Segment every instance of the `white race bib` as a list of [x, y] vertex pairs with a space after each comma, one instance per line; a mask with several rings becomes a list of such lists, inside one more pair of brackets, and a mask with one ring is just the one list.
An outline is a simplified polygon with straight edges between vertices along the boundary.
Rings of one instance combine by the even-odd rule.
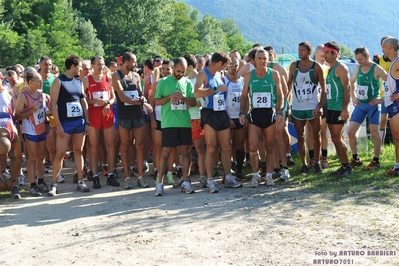
[[367, 100], [368, 98], [368, 86], [364, 86], [358, 85], [356, 87], [356, 95], [357, 99], [363, 100]]
[[213, 97], [213, 110], [216, 111], [222, 111], [226, 109], [226, 105], [225, 101], [224, 96], [223, 94], [215, 94]]
[[256, 93], [253, 93], [252, 100], [253, 109], [254, 108], [271, 108], [271, 93], [269, 92], [260, 92]]
[[83, 115], [83, 111], [80, 102], [68, 102], [66, 103], [67, 111], [67, 117], [78, 117]]
[[296, 85], [296, 89], [297, 97], [299, 100], [307, 100], [315, 98], [317, 98], [318, 89], [317, 91], [316, 89], [314, 93], [312, 90], [313, 88], [313, 84], [302, 84], [300, 85]]
[[171, 101], [171, 110], [187, 110], [187, 106], [185, 102], [182, 100], [180, 100], [175, 104], [172, 103], [172, 99]]
[[[129, 97], [130, 99], [137, 100], [139, 95], [137, 90], [133, 90], [135, 91], [124, 91], [125, 96]], [[133, 104], [127, 103], [125, 101], [124, 105], [127, 106], [131, 105]]]
[[326, 84], [326, 94], [327, 100], [328, 100], [332, 99], [331, 90], [331, 84]]
[[[109, 100], [108, 93], [107, 91], [100, 91], [96, 92], [93, 92], [93, 99], [103, 99], [104, 101]], [[98, 104], [94, 104], [95, 107], [101, 106]]]
[[40, 108], [40, 109], [36, 111], [33, 113], [34, 119], [35, 126], [36, 125], [38, 125], [44, 122], [45, 120], [45, 112], [44, 108]]

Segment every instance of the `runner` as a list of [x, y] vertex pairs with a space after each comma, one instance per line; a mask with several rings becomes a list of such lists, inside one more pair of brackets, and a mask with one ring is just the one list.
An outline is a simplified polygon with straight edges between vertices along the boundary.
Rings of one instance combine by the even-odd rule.
[[391, 133], [394, 139], [395, 146], [396, 162], [392, 170], [388, 171], [387, 174], [399, 175], [399, 116], [397, 115], [399, 112], [399, 47], [399, 39], [391, 37], [386, 39], [383, 43], [383, 52], [386, 57], [390, 59], [392, 63], [387, 77], [388, 90], [385, 94], [384, 101], [387, 107], [390, 120]]
[[[306, 159], [305, 144], [304, 137], [305, 139], [304, 129], [307, 121], [309, 121], [309, 125], [312, 129], [313, 135], [308, 137], [312, 137], [314, 141], [314, 145], [315, 157], [310, 159], [315, 161], [314, 168], [316, 173], [322, 173], [323, 171], [319, 164], [320, 156], [320, 132], [322, 108], [326, 103], [325, 82], [322, 69], [319, 64], [310, 58], [312, 51], [312, 45], [306, 41], [300, 43], [298, 46], [298, 53], [300, 60], [293, 62], [290, 66], [289, 78], [287, 84], [290, 91], [293, 89], [292, 102], [292, 118], [298, 137], [298, 144], [302, 166], [300, 173], [303, 175], [307, 175], [309, 168]], [[320, 93], [320, 101], [318, 100], [319, 86], [321, 90]]]
[[191, 134], [191, 121], [190, 114], [187, 107], [197, 105], [193, 93], [192, 85], [189, 79], [183, 78], [187, 68], [187, 62], [182, 56], [175, 60], [174, 65], [173, 74], [160, 80], [158, 84], [155, 96], [155, 104], [162, 106], [161, 112], [163, 120], [161, 124], [162, 130], [162, 153], [159, 167], [160, 179], [156, 186], [155, 196], [161, 196], [164, 194], [163, 183], [167, 166], [167, 162], [173, 148], [179, 146], [179, 150], [181, 154], [183, 166], [182, 168], [183, 180], [181, 187], [182, 192], [190, 194], [195, 192], [188, 178], [189, 167], [190, 163], [189, 148], [192, 143]]
[[257, 154], [258, 146], [264, 144], [259, 142], [259, 136], [263, 133], [265, 136], [266, 161], [267, 159], [266, 172], [265, 186], [273, 186], [274, 184], [272, 177], [273, 165], [273, 145], [275, 141], [276, 122], [281, 123], [282, 118], [283, 98], [280, 75], [278, 72], [267, 67], [268, 61], [268, 52], [262, 49], [257, 51], [255, 55], [255, 62], [256, 68], [248, 73], [244, 75], [244, 87], [241, 95], [240, 108], [240, 121], [241, 125], [246, 125], [245, 114], [247, 111], [246, 104], [249, 98], [251, 101], [251, 110], [248, 115], [249, 125], [248, 133], [250, 150], [250, 160], [253, 173], [251, 187], [259, 187], [260, 177], [258, 170], [258, 161]]
[[[105, 63], [102, 56], [94, 56], [91, 60], [91, 66], [93, 70], [93, 73], [83, 79], [83, 83], [87, 97], [89, 115], [91, 128], [89, 133], [89, 137], [91, 154], [90, 160], [92, 161], [93, 181], [93, 188], [97, 189], [101, 188], [98, 172], [98, 147], [101, 143], [100, 132], [102, 129], [108, 157], [108, 166], [113, 170], [115, 166], [115, 149], [113, 148], [114, 136], [114, 115], [111, 107], [115, 100], [115, 96], [110, 83], [108, 76], [103, 72]], [[120, 186], [112, 170], [107, 175], [107, 184], [114, 186]]]
[[206, 185], [210, 193], [215, 193], [220, 192], [212, 176], [212, 171], [215, 164], [214, 159], [214, 155], [219, 151], [215, 149], [218, 142], [221, 148], [221, 158], [225, 176], [225, 187], [232, 187], [237, 188], [242, 186], [241, 182], [237, 181], [231, 173], [231, 163], [230, 158], [231, 154], [230, 135], [230, 119], [226, 111], [226, 107], [225, 103], [227, 88], [220, 78], [220, 72], [226, 68], [231, 58], [225, 52], [217, 52], [213, 54], [210, 65], [198, 73], [193, 95], [197, 98], [204, 98], [205, 103], [201, 111], [201, 125], [204, 129], [206, 148], [205, 164], [207, 179], [201, 178], [200, 181], [201, 186]]
[[345, 64], [338, 62], [340, 51], [339, 43], [333, 42], [328, 42], [324, 44], [324, 48], [326, 62], [330, 65], [330, 69], [326, 78], [327, 111], [326, 122], [339, 159], [341, 163], [341, 167], [336, 171], [332, 173], [338, 177], [344, 177], [349, 175], [352, 171], [349, 165], [347, 147], [343, 139], [344, 129], [344, 125], [349, 117], [349, 113], [348, 109], [350, 100], [350, 95], [349, 72], [348, 68]]
[[[1, 179], [7, 187], [7, 181], [11, 181], [13, 184], [11, 191], [11, 196], [16, 199], [21, 198], [18, 186], [16, 182], [19, 173], [21, 169], [22, 161], [22, 152], [21, 148], [20, 139], [18, 135], [17, 130], [14, 124], [14, 119], [10, 113], [6, 112], [0, 112], [0, 156], [9, 156], [11, 164], [11, 178], [12, 179], [8, 180], [3, 177]], [[3, 163], [1, 163], [1, 167], [3, 167]], [[4, 169], [6, 166], [4, 164]]]
[[[46, 143], [46, 127], [45, 123], [47, 106], [49, 102], [49, 95], [41, 93], [42, 83], [41, 75], [36, 72], [31, 72], [26, 75], [26, 79], [28, 87], [23, 90], [18, 96], [15, 109], [15, 117], [17, 121], [22, 120], [22, 135], [29, 153], [27, 160], [27, 168], [29, 180], [31, 185], [30, 192], [32, 196], [42, 196], [42, 193], [46, 193], [49, 192], [49, 188], [44, 180], [45, 157]], [[36, 172], [38, 176], [38, 180], [36, 185], [35, 176]]]
[[50, 89], [51, 105], [51, 110], [57, 126], [56, 154], [53, 163], [53, 183], [49, 192], [49, 196], [54, 196], [58, 194], [57, 178], [61, 171], [62, 167], [62, 161], [67, 149], [68, 142], [72, 138], [73, 147], [75, 168], [77, 172], [78, 181], [77, 185], [77, 189], [83, 192], [89, 192], [89, 189], [83, 180], [83, 173], [84, 161], [82, 153], [85, 139], [85, 135], [89, 133], [90, 126], [87, 107], [88, 107], [82, 83], [77, 77], [82, 67], [82, 61], [78, 56], [70, 55], [65, 62], [66, 72], [55, 79]]
[[126, 183], [132, 182], [129, 171], [128, 150], [131, 145], [133, 145], [133, 138], [135, 142], [137, 154], [138, 175], [137, 186], [142, 187], [149, 187], [142, 177], [143, 173], [143, 164], [144, 156], [143, 152], [144, 146], [144, 135], [145, 131], [143, 127], [145, 123], [143, 112], [143, 105], [146, 100], [142, 94], [140, 78], [138, 74], [132, 71], [136, 65], [136, 56], [130, 52], [126, 52], [122, 57], [122, 65], [112, 76], [112, 84], [115, 91], [118, 104], [118, 110], [119, 130], [121, 142], [120, 150], [123, 168], [126, 178]]
[[365, 170], [372, 170], [380, 167], [379, 157], [381, 149], [381, 138], [379, 132], [381, 105], [384, 99], [380, 99], [380, 94], [381, 78], [386, 81], [387, 77], [386, 72], [378, 65], [371, 60], [367, 48], [363, 47], [359, 47], [354, 51], [355, 57], [359, 64], [355, 69], [350, 81], [351, 81], [351, 94], [352, 102], [355, 107], [352, 113], [348, 130], [348, 136], [353, 158], [351, 160], [350, 166], [353, 168], [357, 166], [361, 166], [363, 163], [360, 159], [357, 150], [357, 140], [356, 133], [367, 116], [369, 120], [369, 124], [370, 132], [374, 142], [374, 158], [366, 168], [365, 166]]

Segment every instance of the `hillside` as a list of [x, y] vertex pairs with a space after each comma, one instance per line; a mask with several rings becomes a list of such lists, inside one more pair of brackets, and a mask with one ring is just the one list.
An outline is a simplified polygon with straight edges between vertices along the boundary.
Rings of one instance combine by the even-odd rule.
[[334, 40], [347, 46], [352, 50], [359, 46], [366, 46], [372, 54], [381, 52], [380, 39], [385, 35], [399, 36], [399, 21], [396, 16], [399, 12], [399, 0], [378, 1], [372, 0], [355, 0], [351, 1], [339, 0], [335, 1], [307, 0], [298, 1], [294, 0], [277, 1], [273, 0], [180, 0], [199, 10], [201, 14], [210, 14], [219, 19], [228, 18], [234, 19], [246, 39], [250, 41], [274, 46], [277, 52], [281, 53], [283, 47], [285, 53], [295, 53], [299, 42], [308, 40], [315, 46], [330, 40]]

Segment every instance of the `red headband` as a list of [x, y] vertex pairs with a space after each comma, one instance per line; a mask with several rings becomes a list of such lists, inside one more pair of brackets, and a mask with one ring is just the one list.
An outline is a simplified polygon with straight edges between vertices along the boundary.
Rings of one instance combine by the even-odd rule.
[[329, 51], [334, 52], [338, 54], [339, 52], [339, 51], [335, 49], [330, 47], [324, 46], [323, 50], [325, 51]]

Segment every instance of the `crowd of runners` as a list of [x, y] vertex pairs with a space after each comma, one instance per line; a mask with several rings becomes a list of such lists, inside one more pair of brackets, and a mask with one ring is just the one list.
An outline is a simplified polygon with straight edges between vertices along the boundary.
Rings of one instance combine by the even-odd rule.
[[[356, 134], [367, 115], [374, 146], [374, 156], [364, 170], [372, 170], [380, 167], [379, 157], [382, 151], [388, 116], [394, 142], [399, 144], [399, 59], [399, 40], [386, 35], [381, 41], [383, 55], [371, 57], [366, 47], [358, 47], [354, 52], [358, 64], [351, 77], [347, 66], [340, 61], [340, 45], [335, 42], [328, 42], [315, 48], [307, 41], [298, 44], [298, 59], [286, 69], [277, 63], [274, 47], [257, 44], [243, 57], [235, 50], [228, 53], [216, 52], [211, 55], [185, 55], [173, 60], [165, 60], [158, 56], [147, 59], [139, 69], [135, 54], [127, 52], [106, 66], [103, 56], [95, 56], [88, 61], [72, 55], [65, 60], [65, 73], [61, 74], [49, 56], [43, 56], [35, 67], [24, 67], [18, 64], [7, 68], [5, 76], [1, 75], [0, 112], [0, 169], [3, 183], [10, 186], [12, 197], [20, 198], [19, 186], [28, 186], [31, 196], [55, 196], [65, 179], [62, 172], [65, 159], [73, 159], [75, 170], [73, 181], [83, 193], [91, 190], [84, 180], [91, 181], [93, 190], [105, 185], [118, 187], [121, 182], [125, 189], [132, 189], [134, 179], [137, 187], [149, 188], [147, 171], [155, 178], [155, 196], [164, 195], [164, 184], [171, 185], [188, 194], [196, 192], [189, 177], [199, 173], [199, 186], [212, 194], [220, 191], [215, 179], [218, 175], [218, 164], [223, 170], [222, 184], [226, 187], [241, 188], [243, 181], [249, 181], [250, 187], [256, 188], [262, 183], [272, 187], [275, 180], [288, 181], [291, 174], [288, 167], [295, 164], [291, 154], [291, 145], [288, 130], [288, 118], [292, 119], [298, 138], [298, 146], [301, 163], [300, 174], [305, 175], [311, 170], [320, 175], [329, 167], [327, 149], [327, 129], [342, 165], [332, 174], [340, 178], [350, 175], [353, 169], [364, 164], [358, 155]], [[348, 150], [343, 138], [344, 126], [349, 120], [348, 135], [352, 158], [348, 158]], [[399, 145], [396, 145], [396, 164], [386, 174], [399, 175]], [[252, 175], [243, 174], [244, 164], [252, 169]], [[122, 166], [124, 181], [117, 177]], [[26, 161], [26, 169], [22, 168], [22, 153]], [[354, 104], [353, 112], [349, 113], [349, 104]], [[7, 155], [11, 164], [7, 170]], [[51, 166], [51, 176], [45, 176]], [[150, 170], [148, 161], [154, 164]]]

